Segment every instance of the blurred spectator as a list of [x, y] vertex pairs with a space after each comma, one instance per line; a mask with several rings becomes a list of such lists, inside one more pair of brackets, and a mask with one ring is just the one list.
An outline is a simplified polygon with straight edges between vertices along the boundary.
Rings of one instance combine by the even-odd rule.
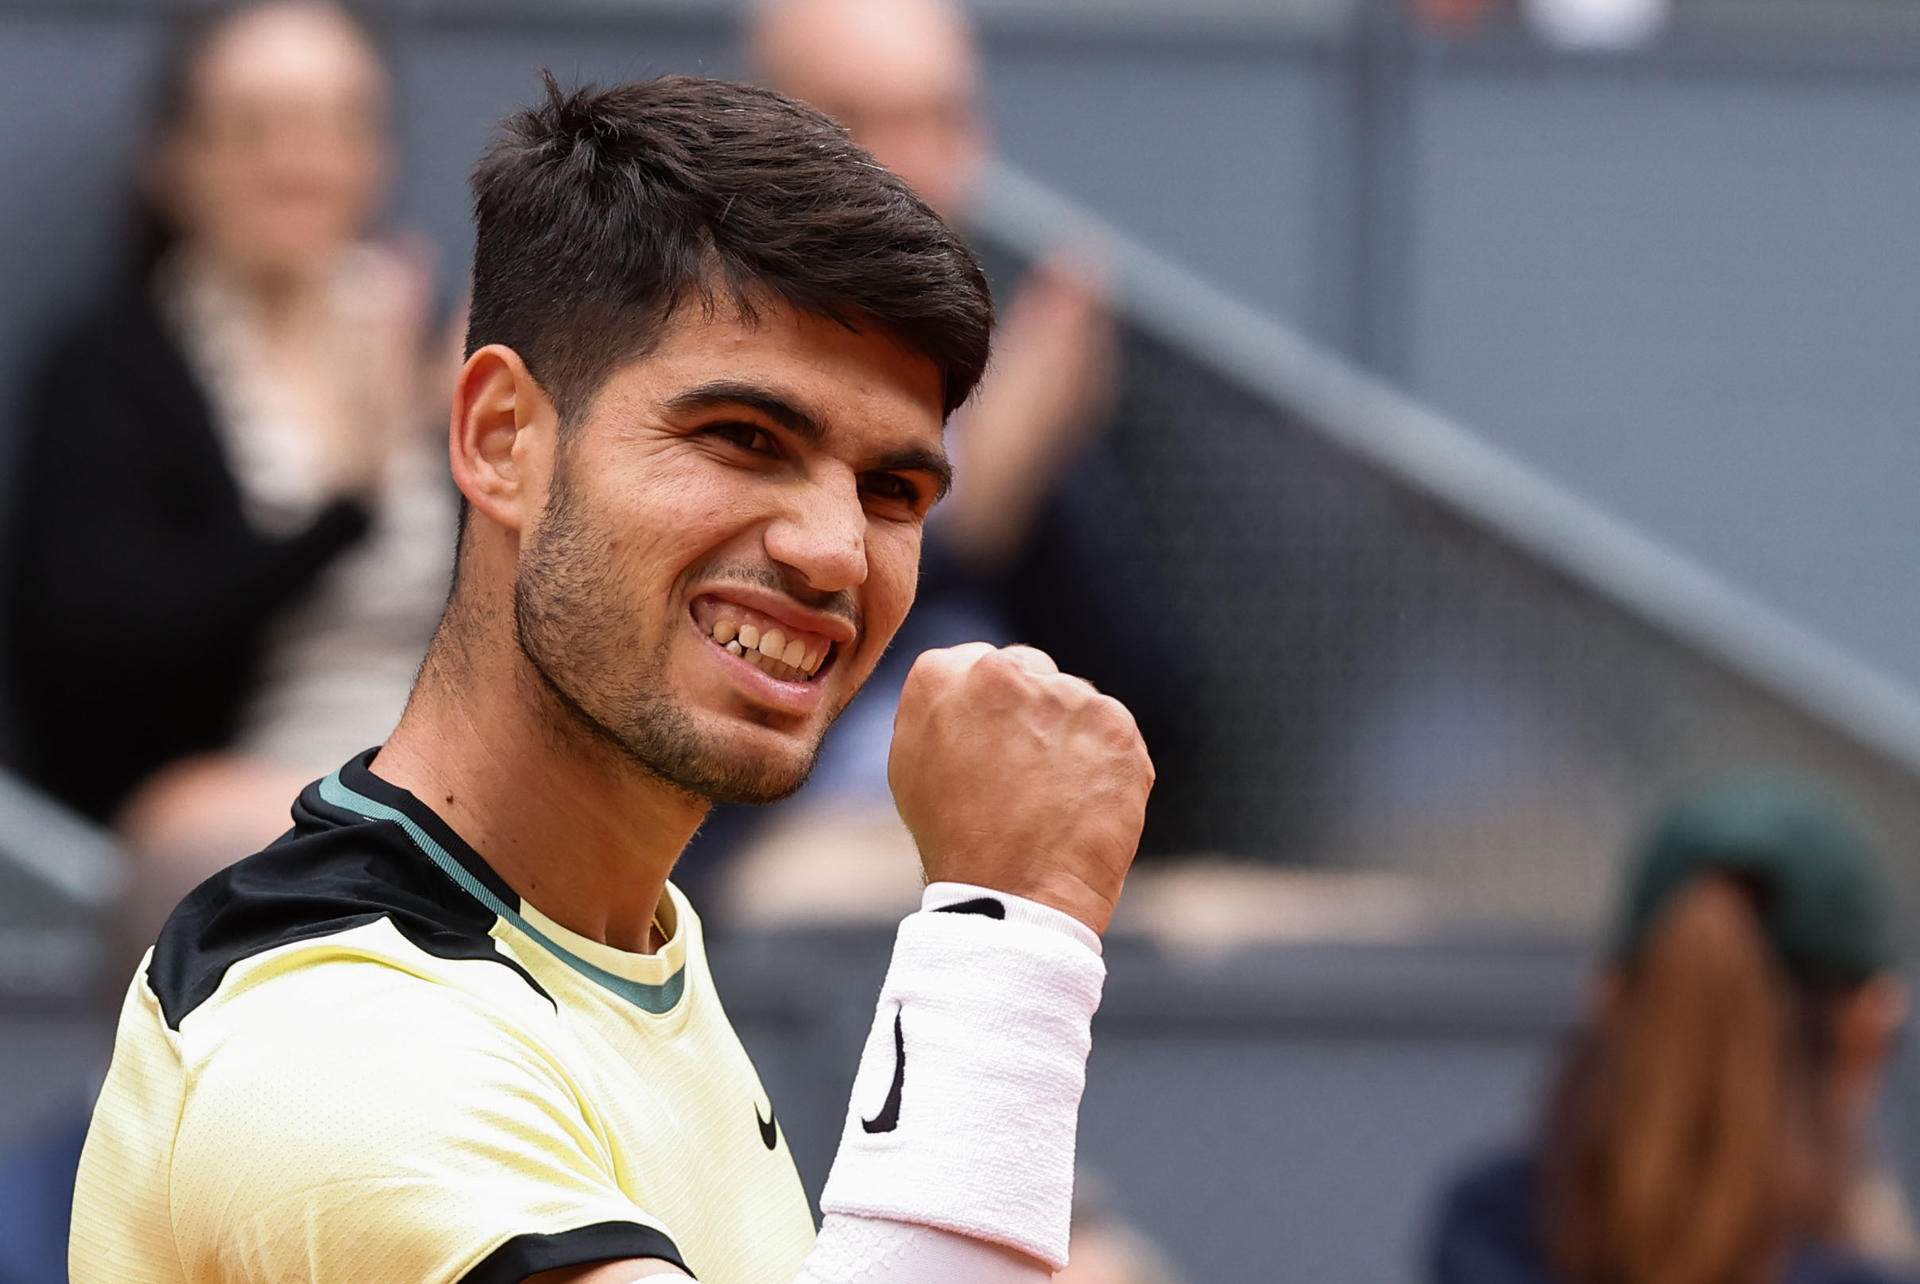
[[1180, 1284], [1181, 1277], [1158, 1247], [1122, 1219], [1109, 1204], [1104, 1182], [1084, 1171], [1077, 1175], [1071, 1230], [1070, 1262], [1067, 1268], [1054, 1276], [1054, 1284]]
[[1564, 49], [1590, 51], [1616, 51], [1647, 44], [1662, 32], [1671, 19], [1671, 0], [1522, 0], [1521, 8], [1532, 30], [1546, 43]]
[[[1545, 43], [1562, 49], [1588, 51], [1617, 51], [1649, 43], [1663, 31], [1671, 19], [1672, 0], [1518, 0], [1518, 8], [1528, 27]], [[1467, 36], [1509, 7], [1503, 0], [1408, 0], [1409, 7], [1422, 27], [1438, 35]]]
[[[840, 852], [873, 849], [875, 879], [857, 880], [877, 895], [872, 912], [892, 912], [887, 876], [898, 864], [911, 897], [911, 861], [900, 866], [884, 776], [894, 700], [915, 655], [926, 649], [976, 639], [1034, 644], [1130, 705], [1155, 751], [1165, 753], [1172, 735], [1165, 712], [1179, 700], [1173, 652], [1149, 604], [1167, 600], [1139, 581], [1115, 554], [1115, 533], [1138, 508], [1100, 436], [1116, 410], [1117, 343], [1090, 246], [1069, 247], [1035, 264], [970, 228], [970, 239], [994, 287], [1000, 313], [992, 368], [978, 395], [956, 415], [948, 436], [957, 468], [955, 489], [928, 526], [920, 595], [886, 665], [827, 742], [813, 785], [759, 851], [806, 872], [756, 868], [750, 880], [759, 911], [780, 897], [768, 887], [825, 890], [816, 865], [795, 855], [795, 844], [817, 841]], [[756, 8], [746, 36], [751, 64], [770, 85], [826, 111], [949, 219], [963, 226], [990, 149], [978, 102], [979, 70], [974, 34], [962, 10], [945, 0], [770, 0]], [[852, 833], [822, 833], [821, 822], [828, 812]]]
[[1425, 27], [1437, 33], [1449, 35], [1464, 35], [1476, 28], [1498, 7], [1496, 0], [1408, 0], [1411, 11]]
[[70, 1219], [77, 1168], [94, 1104], [110, 1058], [114, 1027], [131, 975], [178, 902], [209, 874], [209, 861], [202, 853], [175, 850], [156, 853], [132, 866], [105, 929], [101, 965], [97, 976], [98, 1038], [94, 1061], [71, 1066], [65, 1089], [68, 1094], [53, 1113], [35, 1122], [0, 1155], [0, 1284], [38, 1284], [65, 1279]]
[[281, 0], [205, 10], [182, 31], [165, 62], [137, 173], [141, 224], [130, 273], [41, 361], [24, 419], [8, 607], [23, 769], [36, 783], [90, 816], [113, 821], [137, 847], [183, 846], [234, 857], [279, 833], [298, 785], [384, 736], [397, 716], [444, 597], [457, 512], [431, 407], [430, 277], [420, 251], [367, 239], [389, 176], [389, 77], [374, 41], [342, 8], [309, 0]]
[[1891, 897], [1862, 838], [1824, 804], [1786, 783], [1754, 780], [1724, 784], [1677, 807], [1652, 832], [1633, 870], [1614, 962], [1599, 982], [1594, 1020], [1560, 1074], [1537, 1150], [1478, 1169], [1448, 1193], [1439, 1222], [1433, 1267], [1441, 1284], [1871, 1284], [1898, 1278], [1870, 1261], [1889, 1250], [1886, 1188], [1871, 1181], [1866, 1136], [1907, 999], [1892, 940]]
[[[995, 284], [1001, 312], [990, 379], [957, 420], [954, 443], [962, 478], [938, 516], [936, 549], [963, 575], [989, 579], [1003, 573], [1028, 540], [1055, 485], [1099, 429], [1113, 395], [1114, 334], [1091, 269], [1065, 251], [1056, 261], [1030, 266], [975, 233], [973, 239]], [[944, 0], [771, 0], [759, 7], [749, 38], [751, 61], [770, 84], [827, 112], [948, 219], [964, 224], [989, 148], [978, 104], [979, 68], [973, 34], [962, 12]]]

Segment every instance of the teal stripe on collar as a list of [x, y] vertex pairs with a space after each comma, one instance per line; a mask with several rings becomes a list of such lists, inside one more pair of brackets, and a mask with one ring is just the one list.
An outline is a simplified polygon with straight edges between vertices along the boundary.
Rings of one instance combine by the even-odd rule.
[[324, 801], [372, 820], [394, 822], [404, 831], [417, 848], [468, 895], [530, 937], [578, 973], [650, 1014], [659, 1015], [672, 1011], [684, 994], [685, 966], [659, 985], [638, 982], [608, 971], [580, 957], [545, 935], [511, 908], [455, 859], [442, 845], [402, 811], [357, 793], [341, 781], [337, 770], [320, 782], [319, 791]]

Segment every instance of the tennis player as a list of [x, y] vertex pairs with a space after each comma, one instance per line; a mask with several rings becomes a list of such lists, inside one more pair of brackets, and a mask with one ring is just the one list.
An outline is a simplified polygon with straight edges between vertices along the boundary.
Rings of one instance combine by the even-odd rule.
[[683, 77], [562, 93], [514, 117], [478, 167], [471, 334], [451, 413], [450, 465], [467, 504], [453, 593], [402, 720], [390, 739], [301, 793], [289, 834], [195, 890], [172, 916], [131, 984], [79, 1174], [70, 1265], [79, 1284], [256, 1281], [627, 1281], [688, 1275], [717, 1284], [1028, 1284], [1065, 1263], [1078, 1099], [1104, 974], [1099, 946], [1137, 842], [1153, 770], [1127, 711], [1030, 649], [969, 645], [921, 657], [899, 708], [890, 777], [930, 881], [922, 909], [902, 922], [815, 1229], [776, 1115], [713, 990], [696, 915], [667, 877], [712, 802], [780, 799], [804, 781], [826, 728], [868, 676], [913, 601], [923, 520], [949, 484], [942, 425], [983, 373], [992, 309], [974, 259], [935, 214], [823, 117], [768, 91]]

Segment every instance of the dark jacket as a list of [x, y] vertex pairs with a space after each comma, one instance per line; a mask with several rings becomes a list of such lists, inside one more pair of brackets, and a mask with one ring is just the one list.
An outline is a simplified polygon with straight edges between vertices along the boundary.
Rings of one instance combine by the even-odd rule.
[[368, 529], [369, 513], [357, 502], [337, 500], [290, 539], [265, 537], [248, 523], [205, 396], [144, 288], [120, 293], [50, 350], [30, 386], [14, 473], [5, 603], [15, 744], [24, 774], [50, 793], [97, 820], [107, 818], [143, 777], [183, 755], [218, 748], [228, 740], [253, 682], [268, 626]]
[[[1431, 1249], [1430, 1277], [1434, 1284], [1563, 1284], [1548, 1269], [1541, 1225], [1538, 1162], [1530, 1156], [1508, 1154], [1470, 1170], [1447, 1190], [1441, 1202]], [[1855, 1256], [1830, 1248], [1805, 1244], [1795, 1252], [1779, 1284], [1914, 1284], [1908, 1277], [1890, 1273]]]

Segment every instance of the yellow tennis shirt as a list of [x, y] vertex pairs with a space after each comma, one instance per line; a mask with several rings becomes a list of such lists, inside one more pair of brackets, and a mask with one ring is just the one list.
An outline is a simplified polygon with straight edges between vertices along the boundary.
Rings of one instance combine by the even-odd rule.
[[533, 1272], [623, 1257], [663, 1257], [711, 1284], [788, 1284], [815, 1236], [810, 1213], [774, 1110], [712, 987], [697, 917], [671, 886], [661, 911], [669, 942], [657, 955], [629, 955], [566, 930], [520, 899], [430, 808], [371, 772], [372, 750], [301, 793], [289, 835], [203, 884], [177, 908], [131, 985], [78, 1175], [70, 1258], [75, 1284], [516, 1281]]

